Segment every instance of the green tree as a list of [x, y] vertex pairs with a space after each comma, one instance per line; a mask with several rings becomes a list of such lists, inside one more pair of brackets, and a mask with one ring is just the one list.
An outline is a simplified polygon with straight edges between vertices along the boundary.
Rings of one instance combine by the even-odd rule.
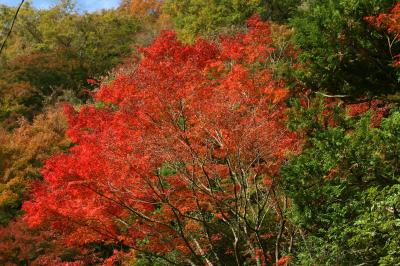
[[[23, 7], [5, 51], [0, 60], [1, 71], [0, 76], [0, 120], [13, 127], [18, 116], [24, 116], [30, 120], [41, 111], [43, 107], [49, 103], [56, 101], [61, 97], [65, 99], [66, 90], [74, 97], [84, 101], [89, 97], [86, 89], [91, 89], [92, 85], [87, 83], [87, 79], [100, 79], [132, 52], [132, 46], [141, 27], [137, 19], [122, 10], [111, 10], [94, 13], [80, 14], [76, 12], [72, 1], [61, 1], [59, 5], [47, 10], [37, 10], [28, 3]], [[7, 26], [10, 16], [14, 13], [14, 8], [4, 6], [0, 7], [0, 24]]]
[[371, 26], [365, 21], [365, 17], [375, 15], [386, 10], [392, 6], [395, 1], [389, 0], [363, 0], [359, 1], [347, 0], [311, 0], [304, 2], [297, 14], [291, 21], [291, 25], [295, 27], [294, 41], [301, 50], [300, 59], [304, 66], [297, 71], [298, 78], [307, 86], [315, 90], [326, 90], [332, 93], [350, 94], [355, 96], [363, 94], [381, 94], [395, 91], [399, 85], [395, 71], [391, 66], [392, 59], [385, 36]]
[[184, 41], [193, 42], [197, 36], [205, 36], [209, 37], [221, 32], [226, 33], [240, 29], [245, 23], [246, 19], [255, 14], [259, 14], [265, 19], [280, 22], [285, 22], [291, 16], [303, 0], [210, 0], [206, 1], [198, 0], [166, 0], [164, 7], [165, 12], [170, 15], [174, 22], [180, 36]]
[[165, 4], [166, 12], [171, 15], [180, 36], [184, 41], [193, 42], [197, 36], [201, 35], [206, 36], [214, 35], [223, 28], [228, 29], [232, 27], [243, 25], [248, 17], [249, 17], [255, 13], [262, 13], [263, 9], [264, 0], [211, 0], [207, 1], [197, 0], [168, 0]]
[[[292, 159], [282, 170], [286, 191], [292, 202], [291, 218], [303, 234], [304, 239], [299, 238], [295, 245], [297, 265], [396, 265], [400, 263], [400, 239], [399, 234], [400, 218], [399, 214], [400, 206], [400, 112], [396, 111], [382, 121], [381, 127], [371, 127], [371, 115], [375, 123], [376, 116], [369, 114], [358, 119], [345, 117], [343, 112], [338, 111], [328, 119], [331, 123], [335, 120], [336, 126], [321, 126], [316, 130], [308, 131], [310, 137], [302, 154]], [[308, 117], [314, 117], [313, 122], [305, 126], [315, 124], [321, 118], [315, 108], [307, 113]], [[339, 119], [334, 119], [336, 115]]]
[[286, 23], [289, 18], [296, 12], [297, 8], [301, 5], [304, 0], [266, 0], [264, 6], [264, 16], [268, 19], [273, 21], [282, 23]]

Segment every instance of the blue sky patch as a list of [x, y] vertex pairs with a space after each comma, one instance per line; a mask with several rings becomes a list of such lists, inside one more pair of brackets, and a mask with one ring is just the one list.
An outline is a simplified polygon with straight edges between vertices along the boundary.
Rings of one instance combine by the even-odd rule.
[[[118, 6], [120, 2], [120, 0], [77, 0], [77, 8], [81, 11], [86, 11], [91, 12], [102, 9], [106, 9], [113, 8]], [[40, 8], [46, 8], [50, 7], [54, 5], [59, 1], [56, 0], [31, 0], [31, 1], [35, 7]], [[4, 4], [12, 6], [17, 6], [20, 2], [20, 0], [0, 0], [0, 4]]]

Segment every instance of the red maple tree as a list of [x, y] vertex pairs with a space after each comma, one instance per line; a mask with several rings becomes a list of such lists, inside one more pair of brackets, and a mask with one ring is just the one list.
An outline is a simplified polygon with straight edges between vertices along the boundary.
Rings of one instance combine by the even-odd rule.
[[289, 202], [279, 189], [279, 170], [289, 152], [298, 152], [299, 140], [285, 128], [285, 103], [288, 93], [281, 82], [274, 81], [268, 66], [270, 56], [274, 53], [271, 42], [269, 25], [256, 17], [248, 20], [248, 33], [222, 38], [217, 44], [201, 39], [191, 46], [178, 41], [174, 32], [164, 31], [150, 47], [142, 49], [142, 58], [131, 71], [120, 72], [110, 84], [103, 84], [96, 95], [97, 104], [84, 106], [78, 112], [69, 106], [65, 107], [69, 122], [69, 135], [76, 144], [68, 153], [58, 155], [49, 160], [43, 170], [44, 182], [35, 185], [32, 199], [24, 204], [25, 219], [32, 227], [46, 223], [59, 232], [63, 241], [70, 246], [83, 248], [94, 243], [113, 248], [115, 253], [103, 263], [110, 263], [121, 258], [124, 253], [161, 258], [172, 264], [207, 265], [222, 264], [241, 265], [245, 262], [260, 265], [276, 263], [280, 265], [284, 259], [281, 251], [290, 249], [282, 239], [289, 238], [293, 233], [286, 221], [284, 212]]

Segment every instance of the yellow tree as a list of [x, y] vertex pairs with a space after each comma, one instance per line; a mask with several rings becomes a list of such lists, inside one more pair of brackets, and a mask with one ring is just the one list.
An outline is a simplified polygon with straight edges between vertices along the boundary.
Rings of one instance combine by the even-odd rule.
[[31, 124], [24, 120], [20, 122], [20, 127], [12, 132], [8, 132], [0, 127], [0, 225], [5, 225], [11, 219], [18, 215], [23, 200], [26, 195], [28, 188], [27, 181], [41, 178], [40, 170], [45, 160], [52, 155], [70, 147], [70, 140], [65, 136], [66, 121], [61, 108], [50, 108], [45, 113], [37, 116]]
[[123, 8], [127, 9], [129, 13], [135, 16], [148, 22], [152, 22], [152, 26], [155, 26], [155, 30], [170, 28], [172, 24], [171, 23], [169, 17], [165, 11], [164, 13], [164, 8], [165, 0], [124, 0], [121, 5]]

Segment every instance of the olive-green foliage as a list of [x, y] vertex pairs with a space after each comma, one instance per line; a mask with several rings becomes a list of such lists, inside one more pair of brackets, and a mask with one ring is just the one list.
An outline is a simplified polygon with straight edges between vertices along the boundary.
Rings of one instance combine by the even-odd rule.
[[[105, 75], [131, 53], [135, 37], [141, 26], [137, 19], [121, 10], [110, 10], [93, 13], [80, 14], [75, 11], [72, 1], [66, 0], [50, 9], [40, 10], [31, 7], [29, 3], [24, 4], [5, 50], [0, 59], [0, 66], [2, 70], [0, 74], [0, 120], [8, 119], [15, 121], [15, 116], [22, 115], [30, 119], [36, 114], [47, 104], [44, 100], [55, 101], [61, 97], [66, 98], [66, 91], [69, 91], [71, 95], [84, 101], [89, 97], [85, 89], [92, 89], [91, 85], [87, 83], [87, 79], [97, 79]], [[4, 25], [3, 33], [7, 30], [15, 8], [0, 6], [0, 25]], [[4, 36], [1, 32], [0, 36]]]
[[[310, 137], [302, 154], [292, 159], [282, 170], [286, 192], [293, 201], [293, 205], [290, 216], [293, 222], [299, 226], [305, 237], [297, 242], [295, 246], [296, 264], [302, 265], [398, 265], [400, 261], [400, 232], [400, 111], [395, 111], [387, 118], [383, 120], [380, 128], [372, 128], [368, 114], [358, 120], [342, 117], [341, 126], [334, 126], [322, 127], [309, 133]], [[307, 112], [308, 117], [317, 117], [311, 112]]]
[[[365, 21], [365, 16], [373, 16], [390, 8], [397, 1], [389, 0], [309, 0], [304, 2], [295, 16], [291, 21], [291, 25], [295, 28], [294, 41], [301, 50], [300, 59], [303, 63], [303, 67], [298, 70], [297, 74], [299, 79], [309, 87], [315, 90], [323, 89], [333, 93], [350, 94], [354, 96], [362, 94], [381, 94], [395, 91], [399, 85], [395, 71], [391, 66], [392, 57], [389, 50], [387, 40], [383, 32], [379, 32]], [[393, 54], [399, 53], [400, 46], [393, 47]]]
[[248, 17], [249, 17], [255, 13], [262, 13], [263, 9], [264, 0], [206, 0], [167, 0], [165, 3], [165, 11], [171, 16], [175, 23], [178, 32], [183, 40], [189, 42], [194, 41], [197, 36], [202, 35], [208, 37], [215, 34], [223, 28], [231, 28], [243, 25]]
[[62, 109], [58, 107], [49, 109], [44, 113], [36, 117], [32, 123], [25, 121], [20, 121], [20, 127], [12, 132], [8, 132], [0, 128], [0, 226], [7, 224], [13, 218], [19, 214], [21, 205], [28, 192], [28, 181], [41, 179], [40, 171], [43, 165], [44, 161], [54, 154], [59, 153], [67, 149], [71, 144], [65, 133], [67, 125]]
[[[36, 9], [31, 6], [29, 2], [24, 5], [20, 12], [11, 37], [8, 42], [6, 52], [3, 56], [9, 61], [17, 56], [30, 54], [34, 52], [57, 51], [79, 59], [85, 64], [91, 64], [90, 72], [97, 74], [105, 74], [113, 66], [121, 60], [116, 57], [129, 55], [131, 45], [135, 35], [139, 30], [141, 26], [137, 20], [123, 10], [105, 10], [100, 12], [79, 14], [76, 10], [72, 1], [66, 0], [55, 6], [50, 9]], [[10, 20], [16, 9], [5, 6], [0, 6], [0, 25], [3, 25], [3, 31], [8, 30]]]
[[[139, 253], [135, 259], [133, 266], [166, 266], [175, 265], [167, 261], [161, 258], [158, 258], [144, 255]], [[166, 258], [170, 261], [175, 263], [176, 262], [176, 258], [178, 251], [176, 251], [167, 255]]]
[[266, 19], [271, 20], [277, 22], [285, 22], [293, 15], [304, 0], [266, 0], [264, 6], [263, 15], [264, 15]]
[[198, 0], [165, 0], [164, 10], [173, 20], [181, 39], [187, 42], [193, 42], [198, 36], [209, 37], [213, 37], [219, 33], [230, 33], [241, 29], [249, 17], [255, 14], [259, 14], [266, 19], [278, 22], [284, 22], [293, 14], [297, 7], [301, 4], [302, 0], [223, 0], [210, 0], [206, 1]]
[[263, 18], [279, 22], [285, 22], [300, 4], [303, 0], [206, 0], [166, 0], [164, 8], [165, 12], [170, 15], [174, 22], [181, 39], [188, 42], [193, 42], [197, 36], [201, 36], [212, 37], [218, 33], [227, 33], [238, 30], [251, 15], [260, 14]]

